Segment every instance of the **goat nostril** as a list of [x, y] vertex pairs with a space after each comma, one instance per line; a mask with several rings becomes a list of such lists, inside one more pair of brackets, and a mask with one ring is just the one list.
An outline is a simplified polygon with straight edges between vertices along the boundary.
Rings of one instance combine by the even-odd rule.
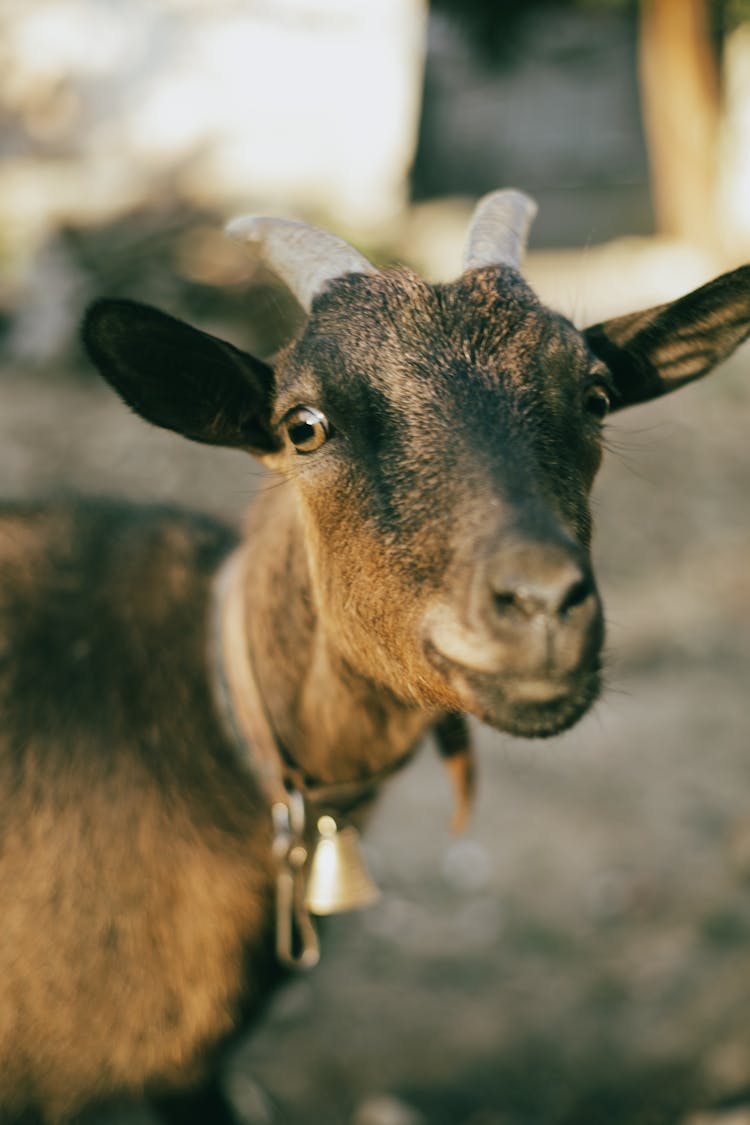
[[519, 604], [522, 600], [515, 591], [503, 591], [499, 592], [495, 591], [493, 595], [495, 607], [503, 614], [516, 607], [520, 607]]
[[591, 580], [588, 576], [584, 576], [571, 585], [560, 603], [557, 611], [560, 615], [564, 615], [584, 602], [593, 592], [593, 585]]
[[576, 567], [574, 573], [567, 567], [567, 573], [556, 572], [524, 581], [506, 580], [501, 587], [492, 590], [492, 602], [494, 611], [498, 618], [531, 618], [537, 616], [562, 618], [586, 602], [594, 592], [593, 580], [590, 575]]
[[530, 585], [524, 584], [514, 588], [493, 591], [493, 600], [496, 613], [501, 617], [519, 616], [529, 618], [541, 613], [546, 613], [548, 608], [544, 595]]

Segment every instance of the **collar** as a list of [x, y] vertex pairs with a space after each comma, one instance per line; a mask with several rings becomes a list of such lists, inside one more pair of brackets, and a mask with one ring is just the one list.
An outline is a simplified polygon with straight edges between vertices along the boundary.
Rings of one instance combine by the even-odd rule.
[[[339, 831], [340, 820], [373, 797], [377, 787], [405, 763], [411, 751], [384, 770], [362, 780], [333, 783], [316, 782], [286, 757], [277, 740], [258, 685], [247, 628], [247, 609], [245, 599], [245, 551], [241, 545], [225, 560], [214, 581], [211, 638], [211, 661], [214, 692], [226, 729], [244, 767], [255, 777], [270, 806], [273, 828], [273, 853], [276, 864], [276, 953], [281, 962], [292, 967], [310, 968], [319, 961], [319, 945], [311, 913], [309, 885], [317, 854], [336, 852], [335, 837], [346, 840], [351, 864], [356, 847], [356, 829], [350, 825]], [[447, 765], [456, 801], [453, 830], [462, 832], [469, 815], [474, 784], [473, 756], [469, 733], [464, 716], [456, 713], [442, 717], [434, 727], [438, 748]], [[362, 868], [355, 898], [346, 903], [340, 887], [335, 911], [364, 905], [378, 895], [376, 889]], [[322, 813], [334, 812], [336, 819]], [[332, 912], [326, 907], [315, 912]]]
[[212, 665], [215, 693], [224, 723], [242, 763], [256, 777], [272, 808], [278, 802], [287, 803], [290, 793], [299, 793], [304, 801], [318, 812], [329, 811], [345, 814], [372, 798], [378, 787], [406, 763], [412, 754], [411, 750], [386, 768], [363, 779], [326, 783], [315, 780], [299, 765], [290, 761], [273, 732], [270, 718], [260, 692], [247, 630], [247, 613], [244, 594], [245, 556], [243, 548], [239, 547], [225, 561], [215, 579], [213, 592]]
[[[276, 738], [260, 692], [248, 636], [244, 590], [245, 556], [242, 546], [226, 559], [216, 577], [213, 591], [212, 652], [211, 657], [214, 691], [227, 732], [244, 767], [255, 777], [270, 806], [273, 831], [272, 853], [275, 863], [275, 950], [280, 963], [295, 968], [311, 968], [319, 961], [320, 949], [312, 912], [328, 913], [372, 903], [379, 893], [360, 862], [356, 829], [350, 825], [341, 828], [341, 818], [371, 797], [380, 783], [403, 763], [399, 761], [388, 770], [361, 781], [324, 784], [312, 780], [286, 758]], [[317, 903], [311, 889], [317, 862], [331, 893], [324, 904]], [[348, 855], [349, 888], [345, 884], [340, 861], [344, 852]], [[329, 810], [337, 816], [321, 815]]]

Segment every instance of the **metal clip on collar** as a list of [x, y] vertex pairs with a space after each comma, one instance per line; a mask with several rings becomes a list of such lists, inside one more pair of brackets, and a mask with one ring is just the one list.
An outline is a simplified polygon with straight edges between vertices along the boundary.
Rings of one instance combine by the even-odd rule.
[[304, 799], [298, 791], [291, 791], [285, 801], [277, 801], [272, 807], [273, 826], [274, 830], [273, 853], [277, 865], [276, 886], [276, 953], [279, 961], [289, 967], [309, 969], [315, 966], [320, 958], [320, 948], [316, 930], [305, 901], [306, 885], [305, 868], [308, 854], [304, 839], [305, 825], [305, 812]]

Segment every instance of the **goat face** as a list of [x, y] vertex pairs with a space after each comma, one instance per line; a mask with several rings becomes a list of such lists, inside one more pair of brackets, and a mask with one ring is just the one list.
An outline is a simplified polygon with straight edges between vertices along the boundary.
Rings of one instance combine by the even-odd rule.
[[256, 248], [310, 315], [274, 368], [164, 314], [129, 302], [98, 302], [88, 314], [83, 336], [98, 368], [127, 402], [146, 418], [197, 440], [245, 448], [288, 477], [294, 491], [299, 532], [318, 620], [326, 640], [355, 670], [411, 703], [430, 709], [471, 711], [497, 727], [528, 736], [548, 736], [572, 724], [597, 697], [603, 628], [601, 608], [589, 562], [590, 518], [588, 496], [600, 460], [602, 416], [609, 408], [652, 399], [707, 373], [750, 333], [750, 266], [729, 273], [675, 302], [594, 326], [582, 334], [538, 302], [517, 271], [518, 248], [530, 216], [529, 202], [517, 193], [498, 193], [481, 203], [470, 234], [465, 273], [452, 285], [430, 286], [408, 271], [378, 271], [339, 239], [286, 220], [251, 219], [236, 230]]
[[595, 415], [607, 401], [583, 338], [564, 320], [543, 307], [513, 269], [485, 267], [448, 286], [429, 286], [412, 273], [393, 271], [336, 279], [316, 301], [305, 331], [277, 369], [274, 423], [285, 444], [273, 462], [293, 479], [302, 502], [319, 612], [352, 666], [425, 707], [471, 711], [496, 726], [524, 735], [550, 735], [575, 721], [597, 695], [603, 618], [588, 559], [590, 524], [588, 495], [600, 458], [601, 422]]

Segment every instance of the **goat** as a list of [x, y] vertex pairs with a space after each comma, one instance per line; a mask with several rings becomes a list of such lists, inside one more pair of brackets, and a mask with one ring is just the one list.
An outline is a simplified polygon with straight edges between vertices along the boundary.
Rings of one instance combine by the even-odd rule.
[[377, 269], [341, 239], [290, 220], [243, 218], [231, 230], [274, 273], [306, 314], [273, 366], [143, 304], [101, 299], [87, 313], [82, 335], [93, 362], [123, 400], [143, 418], [197, 441], [247, 450], [286, 478], [287, 486], [260, 495], [241, 537], [215, 521], [173, 509], [95, 502], [6, 507], [0, 514], [0, 888], [0, 1119], [59, 1123], [112, 1096], [146, 1096], [167, 1123], [236, 1120], [215, 1078], [222, 1050], [254, 1019], [287, 961], [315, 961], [315, 938], [303, 893], [315, 820], [324, 812], [343, 825], [357, 820], [383, 777], [406, 761], [429, 728], [436, 731], [466, 797], [471, 774], [464, 712], [513, 734], [544, 738], [571, 726], [598, 697], [604, 628], [590, 557], [589, 493], [601, 458], [603, 417], [610, 411], [655, 398], [707, 373], [750, 334], [750, 266], [738, 269], [671, 303], [595, 325], [582, 333], [538, 301], [519, 269], [534, 205], [523, 194], [509, 190], [488, 195], [476, 208], [458, 281], [432, 286], [405, 268]]

